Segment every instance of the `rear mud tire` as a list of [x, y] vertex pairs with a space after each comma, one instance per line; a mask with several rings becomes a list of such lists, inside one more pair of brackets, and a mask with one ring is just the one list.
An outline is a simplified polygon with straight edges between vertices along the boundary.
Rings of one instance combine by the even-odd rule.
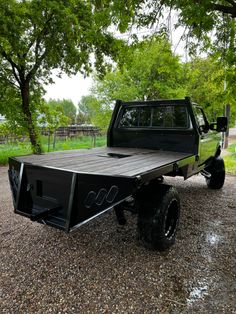
[[174, 187], [162, 184], [158, 184], [155, 191], [142, 191], [138, 197], [139, 199], [140, 207], [138, 217], [138, 222], [137, 226], [138, 232], [138, 239], [141, 244], [147, 248], [154, 250], [164, 251], [172, 246], [175, 242], [176, 234], [179, 221], [180, 209], [180, 203], [179, 196], [177, 191]]

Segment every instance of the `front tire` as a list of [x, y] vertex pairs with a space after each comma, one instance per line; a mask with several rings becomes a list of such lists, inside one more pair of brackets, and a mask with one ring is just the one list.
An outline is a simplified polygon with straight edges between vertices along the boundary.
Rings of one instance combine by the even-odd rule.
[[208, 178], [206, 178], [206, 182], [208, 187], [212, 189], [220, 189], [223, 187], [225, 179], [225, 168], [224, 161], [222, 158], [218, 157], [219, 158], [214, 158], [211, 165], [205, 169], [212, 175]]
[[169, 248], [174, 244], [179, 220], [180, 210], [180, 202], [177, 190], [171, 186], [161, 184], [156, 186], [156, 192], [152, 191], [144, 192], [145, 196], [141, 195], [140, 206], [138, 218], [138, 238], [141, 243], [147, 248], [155, 250], [163, 251]]

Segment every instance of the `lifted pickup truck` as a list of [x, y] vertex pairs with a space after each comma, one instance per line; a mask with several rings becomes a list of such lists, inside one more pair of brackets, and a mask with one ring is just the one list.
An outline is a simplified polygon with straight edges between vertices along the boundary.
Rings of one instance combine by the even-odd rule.
[[129, 102], [117, 101], [113, 113], [107, 135], [107, 147], [90, 149], [56, 152], [40, 155], [31, 155], [9, 159], [9, 177], [13, 198], [15, 213], [28, 217], [32, 220], [70, 232], [108, 210], [114, 207], [119, 224], [125, 224], [124, 210], [129, 210], [138, 214], [137, 230], [139, 240], [148, 248], [163, 250], [167, 249], [174, 243], [179, 220], [180, 202], [178, 194], [175, 188], [163, 183], [163, 176], [181, 176], [186, 179], [200, 172], [206, 179], [207, 187], [219, 190], [224, 185], [225, 174], [224, 161], [220, 158], [221, 148], [220, 144], [221, 136], [220, 132], [226, 131], [228, 120], [224, 117], [218, 117], [216, 123], [209, 123], [201, 107], [191, 102], [190, 97], [184, 99]]

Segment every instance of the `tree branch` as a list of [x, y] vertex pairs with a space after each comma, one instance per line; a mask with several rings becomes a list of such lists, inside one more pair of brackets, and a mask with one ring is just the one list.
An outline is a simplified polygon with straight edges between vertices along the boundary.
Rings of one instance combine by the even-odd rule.
[[213, 3], [212, 5], [212, 9], [216, 11], [217, 11], [227, 14], [232, 15], [235, 19], [236, 15], [236, 3], [233, 4], [233, 6], [227, 6], [219, 4], [217, 4]]
[[9, 79], [8, 78], [4, 78], [8, 83], [12, 85], [18, 89], [20, 88], [20, 86], [13, 82]]
[[19, 70], [19, 68], [17, 64], [12, 60], [10, 56], [9, 57], [5, 51], [2, 51], [1, 53], [4, 58], [13, 66], [18, 70]]
[[27, 55], [30, 50], [34, 44], [35, 43], [35, 39], [31, 41], [28, 46], [26, 51], [23, 55], [23, 58], [26, 58]]
[[[37, 43], [37, 40], [41, 41], [42, 38], [47, 35], [48, 29], [48, 25], [53, 17], [53, 15], [55, 14], [51, 13], [44, 25], [40, 32], [39, 32], [38, 36], [35, 37], [34, 40], [32, 40], [29, 44], [27, 48], [27, 50], [23, 55], [24, 59], [25, 58], [27, 54], [33, 46], [36, 41]], [[33, 25], [34, 29], [35, 31], [35, 25]]]
[[233, 7], [236, 6], [236, 2], [233, 0], [224, 0], [227, 2], [233, 6]]
[[38, 36], [34, 42], [36, 42], [35, 47], [35, 63], [31, 69], [28, 73], [25, 80], [30, 81], [33, 76], [36, 72], [40, 66], [47, 53], [47, 49], [46, 47], [43, 53], [42, 53], [40, 57], [39, 56], [39, 51], [42, 38], [47, 35], [48, 31], [48, 25], [53, 17], [53, 16], [55, 14], [51, 13], [45, 24], [43, 28], [40, 32]]
[[41, 56], [39, 58], [38, 56], [35, 63], [27, 75], [26, 78], [27, 81], [30, 81], [40, 66], [47, 53], [47, 49], [45, 49], [45, 50]]
[[18, 90], [20, 87], [20, 86], [18, 82], [14, 82], [12, 75], [13, 75], [12, 70], [13, 69], [6, 67], [8, 68], [4, 67], [3, 67], [0, 72], [0, 80], [5, 81], [10, 84], [17, 88]]
[[20, 70], [17, 64], [12, 60], [10, 56], [9, 57], [5, 51], [2, 51], [1, 54], [3, 57], [4, 58], [9, 62], [12, 68], [12, 71], [15, 78], [19, 85], [21, 86], [21, 81], [16, 72], [17, 69], [19, 75], [20, 71]]

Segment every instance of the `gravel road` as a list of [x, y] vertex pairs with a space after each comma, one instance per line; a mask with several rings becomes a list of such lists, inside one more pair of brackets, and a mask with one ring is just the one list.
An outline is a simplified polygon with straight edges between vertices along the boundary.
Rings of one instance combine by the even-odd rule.
[[182, 205], [181, 222], [175, 246], [167, 252], [162, 253], [149, 251], [136, 243], [136, 216], [128, 215], [128, 225], [123, 227], [117, 226], [114, 213], [110, 212], [82, 227], [74, 234], [68, 235], [58, 230], [32, 222], [25, 218], [14, 214], [7, 177], [7, 167], [0, 167], [0, 233], [1, 237], [0, 268], [0, 313], [144, 313], [236, 313], [236, 176], [228, 176], [224, 187], [221, 191], [207, 190], [203, 177], [197, 176], [190, 179], [185, 182], [181, 179], [166, 179], [168, 183], [176, 186], [180, 194]]

